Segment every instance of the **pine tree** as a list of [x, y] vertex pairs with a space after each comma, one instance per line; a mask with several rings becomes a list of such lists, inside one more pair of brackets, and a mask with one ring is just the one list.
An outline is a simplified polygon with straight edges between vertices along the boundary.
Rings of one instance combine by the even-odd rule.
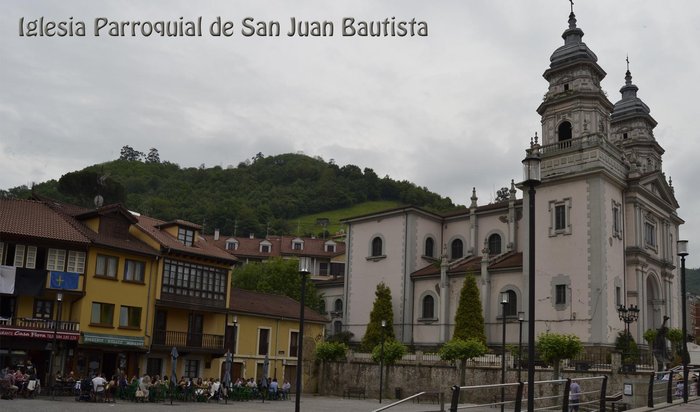
[[471, 338], [486, 344], [486, 340], [482, 310], [479, 292], [476, 282], [476, 275], [467, 273], [460, 295], [459, 305], [455, 317], [455, 327], [453, 339], [459, 339], [466, 340]]
[[385, 340], [390, 340], [395, 338], [393, 326], [393, 317], [392, 300], [390, 288], [383, 283], [378, 284], [375, 293], [376, 297], [370, 315], [370, 319], [365, 334], [362, 339], [361, 346], [362, 350], [368, 352], [381, 342], [382, 338], [382, 330], [381, 323], [383, 319], [386, 323], [386, 326], [383, 331]]

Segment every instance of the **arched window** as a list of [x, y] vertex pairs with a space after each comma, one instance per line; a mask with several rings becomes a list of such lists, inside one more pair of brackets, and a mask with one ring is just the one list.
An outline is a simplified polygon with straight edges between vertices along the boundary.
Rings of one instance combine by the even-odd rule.
[[321, 314], [326, 314], [326, 304], [325, 300], [322, 299], [320, 302], [320, 306], [319, 309]]
[[488, 240], [488, 244], [489, 254], [492, 255], [497, 255], [502, 253], [501, 244], [501, 236], [498, 234], [493, 234], [489, 236]]
[[508, 294], [508, 303], [504, 305], [503, 312], [506, 317], [517, 317], [518, 307], [517, 296], [516, 292], [512, 290], [507, 290], [509, 291], [503, 292]]
[[342, 312], [343, 310], [343, 303], [341, 299], [336, 299], [334, 303], [334, 311], [337, 312]]
[[371, 256], [382, 256], [383, 247], [382, 240], [380, 237], [375, 237], [372, 241], [372, 252]]
[[338, 334], [342, 332], [342, 322], [340, 321], [336, 321], [334, 322], [333, 323], [333, 334]]
[[434, 310], [435, 302], [433, 296], [427, 294], [422, 301], [422, 318], [426, 319], [430, 319], [434, 318]]
[[425, 242], [425, 248], [424, 255], [427, 257], [434, 257], [434, 242], [433, 238], [429, 237], [428, 237]]
[[456, 239], [452, 241], [451, 246], [451, 259], [458, 259], [462, 257], [463, 257], [463, 243], [461, 239]]
[[568, 140], [572, 139], [572, 124], [567, 121], [560, 123], [558, 130], [558, 140], [561, 141]]

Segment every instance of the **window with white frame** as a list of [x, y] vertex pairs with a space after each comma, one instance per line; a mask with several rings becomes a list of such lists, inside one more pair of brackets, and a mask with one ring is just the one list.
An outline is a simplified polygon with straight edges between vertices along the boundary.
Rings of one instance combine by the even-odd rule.
[[296, 240], [292, 242], [292, 249], [295, 250], [299, 250], [297, 251], [303, 250], [303, 241], [299, 240]]
[[571, 234], [572, 230], [571, 221], [571, 198], [566, 198], [560, 201], [549, 201], [550, 222], [549, 235], [551, 236], [566, 235]]
[[85, 252], [77, 251], [69, 251], [68, 254], [67, 266], [66, 271], [70, 272], [83, 274], [85, 270], [85, 262], [86, 256]]
[[237, 240], [233, 239], [229, 239], [228, 241], [227, 239], [225, 246], [226, 250], [237, 250], [238, 248], [239, 243]]
[[270, 253], [271, 251], [271, 243], [268, 241], [261, 241], [259, 245], [260, 249], [258, 250], [262, 253]]
[[28, 246], [26, 252], [25, 268], [33, 269], [36, 267], [37, 247], [35, 246]]
[[54, 249], [50, 248], [47, 255], [46, 269], [50, 271], [65, 271], [66, 254], [65, 250], [58, 249]]
[[325, 250], [326, 252], [330, 252], [332, 253], [336, 251], [336, 247], [335, 243], [327, 243], [325, 246]]
[[28, 246], [17, 244], [15, 247], [14, 259], [13, 266], [18, 267], [23, 267], [31, 269], [34, 269], [36, 265], [37, 247], [35, 246]]
[[25, 245], [18, 244], [16, 245], [15, 246], [15, 253], [13, 266], [16, 267], [23, 267], [24, 261], [25, 249]]

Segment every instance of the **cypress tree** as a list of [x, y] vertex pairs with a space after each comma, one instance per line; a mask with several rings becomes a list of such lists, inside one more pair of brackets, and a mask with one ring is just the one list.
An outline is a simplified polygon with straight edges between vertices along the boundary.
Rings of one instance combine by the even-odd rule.
[[383, 283], [378, 283], [375, 293], [375, 299], [365, 334], [362, 339], [361, 348], [363, 351], [370, 352], [377, 345], [381, 343], [382, 335], [381, 321], [385, 320], [387, 325], [384, 329], [384, 337], [387, 341], [395, 338], [393, 326], [393, 317], [392, 300], [390, 288]]
[[455, 327], [453, 339], [459, 339], [466, 340], [471, 338], [486, 344], [486, 339], [484, 325], [484, 321], [481, 304], [479, 290], [476, 283], [476, 276], [469, 273], [466, 276], [461, 292], [458, 308], [455, 317]]

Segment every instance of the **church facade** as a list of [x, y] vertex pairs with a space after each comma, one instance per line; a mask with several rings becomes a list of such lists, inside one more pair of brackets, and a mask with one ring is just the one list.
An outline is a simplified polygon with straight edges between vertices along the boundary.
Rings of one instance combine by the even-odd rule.
[[[656, 124], [647, 105], [639, 98], [628, 67], [619, 102], [613, 104], [600, 87], [605, 74], [592, 50], [582, 41], [583, 33], [572, 10], [563, 38], [565, 43], [554, 52], [543, 76], [548, 83], [547, 95], [537, 109], [542, 125], [541, 136], [532, 137], [529, 148], [540, 155], [542, 181], [536, 192], [535, 222], [536, 266], [535, 315], [536, 332], [574, 333], [587, 345], [612, 345], [625, 326], [618, 316], [617, 307], [635, 305], [640, 308], [639, 320], [629, 326], [635, 341], [643, 343], [643, 332], [660, 326], [667, 315], [671, 327], [680, 327], [680, 279], [676, 247], [681, 223], [673, 188], [662, 172], [663, 150], [653, 135]], [[451, 339], [461, 288], [466, 276], [475, 276], [479, 287], [488, 343], [501, 343], [501, 326], [505, 315], [508, 343], [518, 342], [518, 312], [523, 312], [527, 323], [528, 275], [528, 202], [516, 197], [520, 190], [527, 201], [527, 190], [513, 182], [506, 200], [481, 206], [473, 189], [469, 208], [448, 214], [438, 214], [410, 206], [347, 219], [346, 276], [343, 288], [345, 329], [353, 333], [358, 342], [365, 333], [377, 283], [384, 282], [392, 291], [395, 336], [406, 344], [433, 346]], [[501, 301], [503, 294], [508, 295], [508, 304]]]

